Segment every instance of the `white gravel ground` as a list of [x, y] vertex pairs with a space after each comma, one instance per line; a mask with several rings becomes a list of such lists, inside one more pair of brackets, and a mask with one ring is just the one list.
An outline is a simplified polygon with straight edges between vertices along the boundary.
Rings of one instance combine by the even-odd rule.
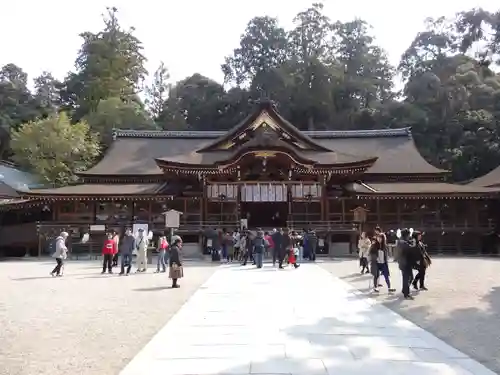
[[[401, 282], [400, 273], [395, 263], [391, 263], [391, 279], [398, 292], [396, 296], [388, 296], [383, 280], [384, 287], [380, 289], [380, 295], [374, 298], [416, 324], [429, 331], [446, 342], [479, 361], [500, 375], [500, 259], [464, 258], [434, 258], [428, 273], [427, 286], [429, 291], [414, 293], [415, 301], [405, 301], [400, 298]], [[321, 264], [325, 269], [372, 297], [368, 292], [370, 275], [359, 275], [358, 260], [340, 260], [338, 261], [328, 261]]]
[[114, 275], [101, 275], [99, 262], [75, 261], [67, 263], [64, 278], [51, 278], [49, 273], [54, 265], [51, 259], [44, 261], [32, 261], [28, 260], [0, 262], [0, 375], [42, 375], [46, 374], [111, 375], [117, 374], [154, 335], [177, 311], [199, 286], [211, 276], [217, 268], [209, 263], [185, 263], [185, 278], [181, 280], [179, 289], [169, 289], [170, 281], [165, 274], [154, 274], [151, 267], [148, 273], [121, 277]]

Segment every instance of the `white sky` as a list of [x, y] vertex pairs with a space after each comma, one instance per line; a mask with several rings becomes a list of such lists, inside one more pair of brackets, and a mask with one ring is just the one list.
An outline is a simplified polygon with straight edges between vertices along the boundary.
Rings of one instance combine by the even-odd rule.
[[[108, 4], [101, 0], [72, 1], [64, 0], [20, 0], [3, 2], [0, 13], [0, 66], [9, 63], [16, 63], [33, 78], [45, 70], [51, 71], [56, 78], [63, 78], [67, 72], [73, 69], [75, 57], [81, 43], [78, 33], [85, 31], [98, 31], [103, 26], [101, 15], [105, 10], [106, 5], [117, 7], [122, 26], [135, 26], [136, 34], [143, 43], [148, 61], [147, 67], [150, 72], [154, 71], [162, 59], [168, 65], [173, 80], [177, 81], [197, 72], [221, 82], [223, 78], [220, 68], [223, 58], [238, 46], [239, 38], [249, 20], [254, 16], [267, 15], [278, 17], [282, 25], [287, 28], [296, 13], [309, 7], [313, 0], [183, 0], [179, 1], [165, 0], [115, 0]], [[423, 21], [426, 17], [451, 16], [459, 11], [479, 6], [491, 11], [500, 8], [499, 3], [492, 0], [422, 0], [415, 2], [396, 0], [366, 0], [348, 1], [324, 0], [326, 14], [334, 20], [348, 21], [356, 17], [362, 18], [373, 26], [373, 32], [378, 44], [388, 52], [391, 62], [397, 64], [401, 55], [413, 39], [417, 32], [423, 30]]]

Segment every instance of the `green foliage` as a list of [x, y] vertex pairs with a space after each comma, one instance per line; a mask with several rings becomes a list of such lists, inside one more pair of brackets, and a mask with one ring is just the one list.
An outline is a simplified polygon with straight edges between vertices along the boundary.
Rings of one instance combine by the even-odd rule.
[[62, 113], [58, 115], [52, 115], [44, 119], [25, 123], [16, 130], [11, 130], [11, 146], [14, 153], [13, 160], [23, 168], [38, 175], [45, 182], [56, 186], [63, 185], [76, 181], [75, 173], [87, 169], [99, 154], [99, 144], [97, 134], [91, 133], [88, 124], [82, 121], [72, 125], [66, 114]]
[[111, 97], [100, 101], [95, 111], [88, 114], [85, 118], [92, 131], [100, 135], [100, 141], [107, 146], [112, 141], [112, 133], [114, 128], [121, 129], [153, 130], [157, 128], [155, 124], [141, 105], [133, 101], [125, 103], [119, 98]]
[[118, 97], [125, 101], [133, 100], [139, 91], [147, 72], [144, 66], [146, 59], [142, 54], [142, 44], [134, 35], [134, 29], [123, 30], [118, 21], [116, 8], [108, 8], [106, 17], [104, 19], [104, 29], [98, 33], [86, 32], [81, 34], [83, 43], [76, 60], [77, 73], [71, 76], [72, 80], [67, 88], [67, 95], [74, 94], [75, 104], [75, 113], [74, 120], [81, 118], [92, 111], [96, 110], [100, 100], [112, 97]]

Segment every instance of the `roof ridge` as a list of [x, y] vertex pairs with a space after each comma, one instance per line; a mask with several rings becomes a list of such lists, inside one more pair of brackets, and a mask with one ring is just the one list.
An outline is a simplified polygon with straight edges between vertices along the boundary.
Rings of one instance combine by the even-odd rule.
[[[176, 130], [144, 130], [122, 129], [114, 129], [113, 139], [122, 138], [195, 138], [215, 139], [228, 133], [226, 131], [216, 131]], [[406, 128], [384, 129], [352, 130], [329, 130], [307, 131], [302, 131], [303, 134], [314, 139], [351, 138], [362, 138], [385, 137], [400, 137], [402, 136], [411, 137], [411, 127], [404, 127]]]

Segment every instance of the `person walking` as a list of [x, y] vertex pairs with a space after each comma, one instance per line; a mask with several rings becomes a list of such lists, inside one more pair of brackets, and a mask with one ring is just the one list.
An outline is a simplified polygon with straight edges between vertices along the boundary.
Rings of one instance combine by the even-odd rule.
[[113, 274], [112, 269], [113, 259], [114, 255], [117, 253], [116, 243], [113, 238], [113, 234], [112, 233], [108, 233], [107, 238], [104, 242], [102, 250], [103, 260], [103, 265], [101, 274], [105, 273], [107, 267], [108, 273]]
[[318, 242], [318, 238], [315, 231], [311, 229], [307, 235], [306, 234], [307, 239], [308, 240], [303, 242], [305, 242], [304, 247], [307, 247], [307, 251], [308, 257], [310, 261], [315, 261], [316, 259], [316, 255]]
[[272, 234], [271, 236], [273, 243], [272, 255], [273, 267], [276, 266], [276, 261], [280, 262], [281, 256], [280, 258], [281, 251], [282, 253], [283, 239], [283, 232], [281, 228], [278, 230], [274, 229]]
[[239, 261], [240, 254], [241, 240], [241, 235], [238, 229], [236, 229], [233, 234], [234, 244], [234, 259], [238, 261]]
[[169, 271], [169, 276], [172, 280], [172, 288], [179, 288], [178, 279], [183, 278], [183, 269], [181, 251], [182, 245], [182, 241], [180, 238], [176, 238], [170, 248]]
[[125, 267], [127, 267], [126, 275], [128, 276], [130, 273], [132, 265], [132, 255], [135, 248], [135, 239], [132, 233], [131, 229], [127, 228], [125, 232], [125, 235], [120, 243], [121, 263], [121, 270], [119, 275], [125, 275]]
[[421, 290], [426, 291], [428, 290], [425, 284], [426, 269], [431, 265], [431, 259], [429, 255], [426, 250], [427, 246], [423, 241], [423, 237], [421, 232], [415, 231], [413, 235], [416, 241], [416, 245], [418, 250], [418, 262], [416, 267], [417, 273], [413, 280], [412, 285], [415, 290]]
[[372, 245], [371, 241], [366, 234], [366, 232], [362, 232], [360, 237], [358, 241], [359, 263], [360, 268], [361, 266], [361, 274], [368, 273], [369, 273], [368, 260], [371, 245]]
[[147, 256], [148, 240], [144, 235], [144, 231], [141, 227], [138, 232], [138, 236], [136, 240], [137, 260], [137, 268], [138, 266], [137, 272], [146, 272], [147, 268]]
[[262, 268], [263, 266], [263, 258], [266, 247], [268, 244], [264, 236], [264, 232], [259, 228], [255, 237], [252, 241], [255, 264], [256, 264], [257, 268]]
[[373, 291], [378, 293], [379, 279], [381, 274], [384, 278], [390, 294], [396, 291], [391, 287], [390, 276], [388, 261], [388, 250], [387, 246], [385, 242], [385, 237], [380, 233], [376, 236], [376, 240], [370, 248], [371, 268], [373, 268], [372, 273], [374, 280], [374, 287]]
[[66, 231], [62, 231], [55, 241], [55, 251], [53, 255], [57, 263], [55, 267], [50, 274], [52, 276], [62, 276], [62, 270], [64, 266], [64, 262], [67, 257], [68, 250], [65, 243], [69, 235]]
[[410, 284], [413, 278], [413, 268], [416, 262], [415, 259], [415, 253], [416, 247], [410, 243], [410, 233], [408, 229], [401, 230], [402, 239], [398, 242], [399, 249], [398, 250], [398, 263], [402, 276], [402, 293], [404, 298], [410, 300], [414, 299], [410, 294]]
[[[159, 272], [165, 273], [166, 271], [167, 264], [168, 260], [168, 249], [169, 245], [166, 236], [162, 233], [158, 241], [158, 248], [157, 268], [155, 272], [156, 273], [161, 273]], [[160, 271], [160, 267], [161, 265], [161, 269]]]
[[115, 231], [113, 231], [113, 239], [115, 243], [115, 248], [116, 246], [117, 251], [114, 255], [112, 261], [112, 267], [117, 267], [118, 263], [119, 253], [119, 246], [120, 238], [117, 232]]
[[292, 264], [294, 268], [297, 268], [301, 265], [297, 263], [297, 257], [299, 257], [299, 246], [301, 246], [302, 238], [294, 231], [293, 230], [290, 237], [291, 241], [291, 248], [289, 252], [289, 264]]

